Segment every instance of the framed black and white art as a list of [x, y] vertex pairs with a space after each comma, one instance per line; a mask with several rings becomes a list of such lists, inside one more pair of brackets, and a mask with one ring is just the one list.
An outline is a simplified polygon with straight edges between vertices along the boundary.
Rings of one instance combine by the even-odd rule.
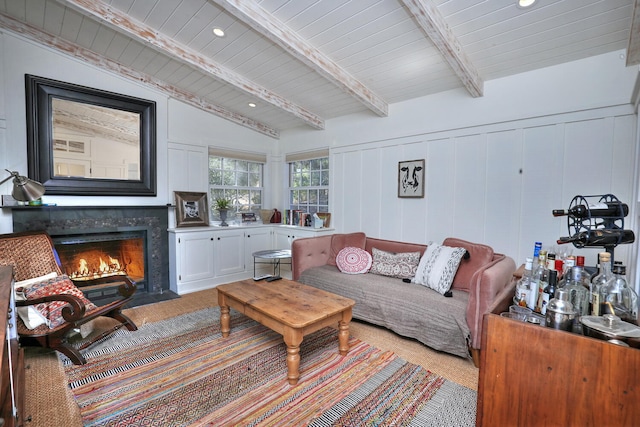
[[199, 192], [189, 192], [175, 191], [176, 215], [176, 227], [205, 226], [209, 225], [207, 194]]
[[424, 158], [419, 160], [401, 161], [398, 164], [398, 197], [403, 198], [424, 198], [424, 192], [425, 162]]

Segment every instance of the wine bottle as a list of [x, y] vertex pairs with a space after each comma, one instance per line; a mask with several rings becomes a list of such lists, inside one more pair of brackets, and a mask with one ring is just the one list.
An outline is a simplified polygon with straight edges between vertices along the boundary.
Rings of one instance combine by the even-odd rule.
[[594, 217], [625, 217], [628, 215], [629, 209], [627, 204], [618, 202], [601, 202], [594, 204], [590, 204], [586, 206], [582, 204], [574, 206], [568, 210], [559, 209], [551, 211], [554, 217], [570, 215], [576, 218], [585, 218], [589, 216]]
[[577, 233], [573, 236], [561, 237], [557, 240], [558, 244], [574, 243], [574, 245], [578, 247], [591, 246], [607, 246], [612, 245], [633, 243], [635, 240], [635, 235], [632, 230], [610, 229], [596, 229], [589, 232], [583, 232]]
[[549, 301], [555, 297], [557, 280], [557, 271], [551, 270], [549, 273], [548, 281], [547, 285], [543, 291], [542, 296], [542, 301], [540, 313], [544, 316], [546, 313], [547, 306]]

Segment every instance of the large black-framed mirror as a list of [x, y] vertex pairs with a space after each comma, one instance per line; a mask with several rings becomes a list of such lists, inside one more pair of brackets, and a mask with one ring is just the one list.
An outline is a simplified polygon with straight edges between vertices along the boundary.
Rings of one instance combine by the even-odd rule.
[[57, 195], [89, 195], [156, 196], [156, 104], [151, 101], [27, 74], [25, 78], [26, 86], [28, 176], [45, 186], [46, 194]]

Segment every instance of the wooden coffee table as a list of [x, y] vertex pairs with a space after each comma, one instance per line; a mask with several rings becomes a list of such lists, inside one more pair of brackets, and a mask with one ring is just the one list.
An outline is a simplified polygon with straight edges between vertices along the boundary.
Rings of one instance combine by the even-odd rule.
[[287, 358], [288, 380], [291, 385], [297, 384], [300, 375], [299, 370], [300, 359], [299, 352], [303, 337], [327, 326], [338, 325], [339, 353], [344, 356], [348, 353], [349, 325], [352, 315], [353, 300], [296, 282], [285, 279], [272, 282], [256, 282], [251, 279], [217, 286], [222, 337], [228, 337], [230, 332], [230, 321], [229, 308], [233, 308], [263, 325], [282, 335], [287, 346]]

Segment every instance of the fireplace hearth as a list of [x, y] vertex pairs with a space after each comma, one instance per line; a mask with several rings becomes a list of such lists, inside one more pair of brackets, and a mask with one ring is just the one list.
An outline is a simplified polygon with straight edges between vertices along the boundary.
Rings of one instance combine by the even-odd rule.
[[14, 232], [44, 230], [52, 237], [64, 271], [82, 289], [84, 281], [88, 285], [84, 290], [90, 299], [107, 299], [113, 295], [114, 289], [91, 286], [96, 278], [108, 276], [126, 275], [135, 282], [137, 287], [132, 306], [145, 304], [178, 297], [169, 290], [168, 253], [168, 215], [166, 206], [116, 207], [75, 207], [42, 206], [12, 208]]

